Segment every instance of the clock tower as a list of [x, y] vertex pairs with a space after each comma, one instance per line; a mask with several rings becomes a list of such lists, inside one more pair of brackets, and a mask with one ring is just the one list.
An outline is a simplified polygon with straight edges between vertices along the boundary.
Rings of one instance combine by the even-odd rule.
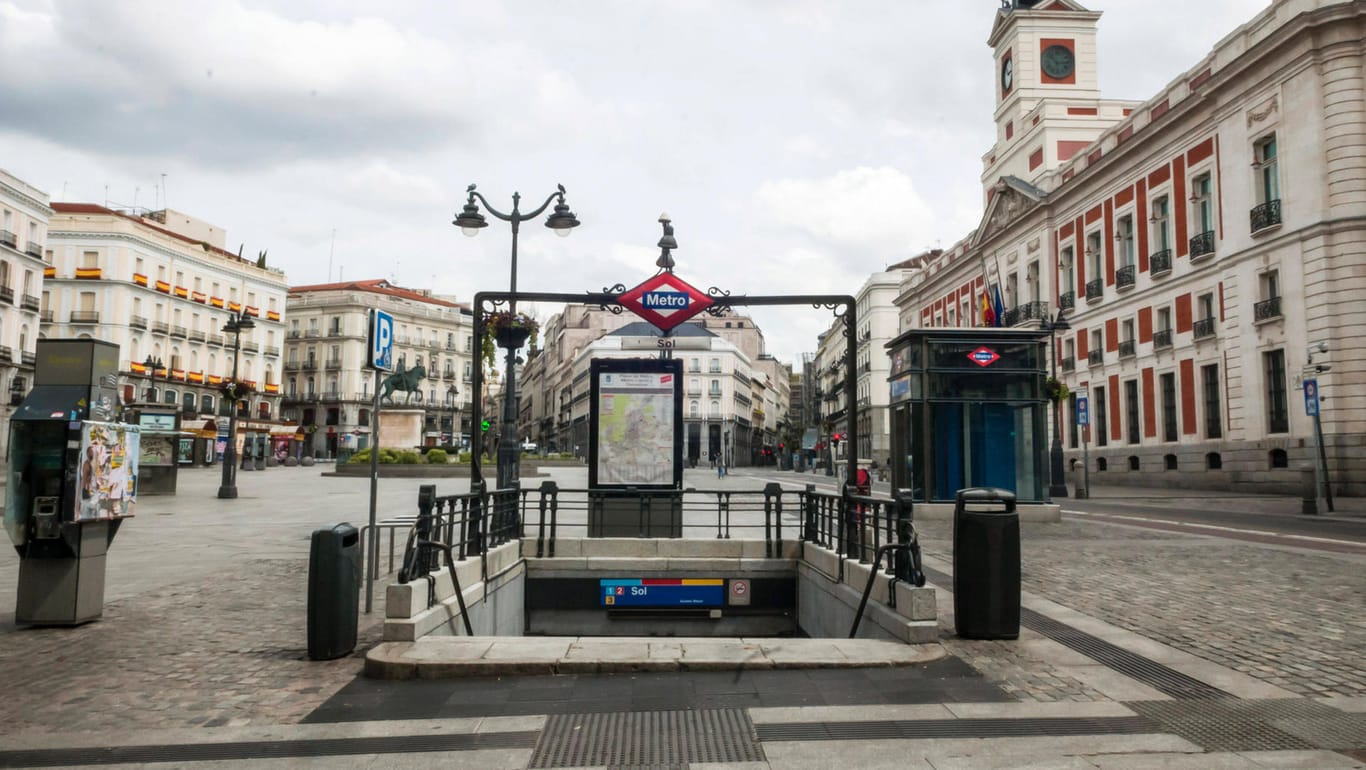
[[1101, 13], [1087, 9], [1074, 0], [1001, 0], [988, 41], [993, 51], [995, 103], [996, 144], [984, 158], [983, 186], [989, 190], [1001, 176], [1011, 175], [1035, 184], [1082, 146], [1095, 139], [1120, 116], [1120, 110], [1103, 110], [1098, 85], [1096, 31]]

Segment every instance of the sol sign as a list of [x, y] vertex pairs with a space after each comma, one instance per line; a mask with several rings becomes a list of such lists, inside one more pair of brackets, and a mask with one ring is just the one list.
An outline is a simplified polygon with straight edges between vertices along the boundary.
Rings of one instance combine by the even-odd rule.
[[660, 273], [622, 294], [618, 299], [620, 303], [662, 331], [668, 331], [703, 311], [714, 303], [709, 297], [672, 273]]

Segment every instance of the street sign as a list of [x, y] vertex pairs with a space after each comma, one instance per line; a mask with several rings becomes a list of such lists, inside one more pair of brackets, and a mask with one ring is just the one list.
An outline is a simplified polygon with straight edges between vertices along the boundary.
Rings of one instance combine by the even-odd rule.
[[729, 589], [729, 604], [732, 606], [747, 606], [751, 604], [750, 595], [750, 581], [746, 579], [732, 579], [728, 581]]
[[621, 350], [647, 350], [651, 351], [668, 350], [709, 350], [711, 337], [666, 337], [644, 336], [628, 336], [621, 338]]
[[1306, 379], [1303, 383], [1305, 406], [1305, 411], [1307, 416], [1319, 416], [1319, 400], [1316, 379]]
[[374, 308], [371, 313], [369, 348], [369, 366], [374, 369], [382, 371], [393, 371], [394, 365], [393, 355], [394, 339], [394, 330], [393, 315]]
[[1089, 426], [1089, 401], [1088, 397], [1078, 397], [1076, 401], [1077, 419], [1078, 426]]
[[660, 273], [622, 294], [617, 301], [662, 331], [671, 329], [703, 311], [714, 303], [708, 295], [693, 287], [672, 273]]

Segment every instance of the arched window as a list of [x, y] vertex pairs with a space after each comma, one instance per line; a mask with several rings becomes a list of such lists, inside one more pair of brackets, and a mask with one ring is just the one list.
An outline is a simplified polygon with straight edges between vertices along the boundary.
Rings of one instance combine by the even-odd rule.
[[212, 414], [215, 406], [215, 399], [213, 395], [207, 394], [203, 394], [200, 398], [200, 412], [204, 414]]
[[1178, 462], [1176, 454], [1168, 454], [1164, 456], [1164, 469], [1173, 471], [1178, 469]]
[[1288, 456], [1284, 449], [1277, 448], [1270, 451], [1269, 456], [1269, 464], [1271, 468], [1288, 468]]
[[689, 408], [689, 418], [698, 418], [700, 410], [699, 402], [696, 400], [691, 400]]
[[192, 392], [187, 391], [183, 393], [181, 402], [183, 410], [188, 413], [194, 413], [196, 404], [196, 395]]

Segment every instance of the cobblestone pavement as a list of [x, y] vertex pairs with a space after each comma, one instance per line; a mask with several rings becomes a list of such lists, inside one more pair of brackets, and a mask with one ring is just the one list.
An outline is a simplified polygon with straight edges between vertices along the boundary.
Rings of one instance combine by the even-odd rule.
[[[1022, 533], [1024, 590], [1304, 696], [1366, 696], [1366, 669], [1361, 662], [1366, 654], [1366, 563], [1359, 557], [1268, 547], [1223, 539], [1164, 533], [1067, 519], [1059, 524], [1024, 524]], [[927, 554], [951, 561], [951, 522], [921, 522], [917, 524]]]
[[[234, 573], [177, 584], [107, 604], [103, 620], [79, 627], [26, 629], [5, 634], [0, 649], [0, 676], [6, 695], [0, 702], [0, 720], [8, 731], [65, 731], [295, 723], [360, 673], [360, 655], [329, 661], [308, 661], [305, 620], [307, 566], [304, 561], [262, 560], [243, 563]], [[358, 647], [361, 651], [378, 642], [380, 609], [374, 618], [363, 618]]]

